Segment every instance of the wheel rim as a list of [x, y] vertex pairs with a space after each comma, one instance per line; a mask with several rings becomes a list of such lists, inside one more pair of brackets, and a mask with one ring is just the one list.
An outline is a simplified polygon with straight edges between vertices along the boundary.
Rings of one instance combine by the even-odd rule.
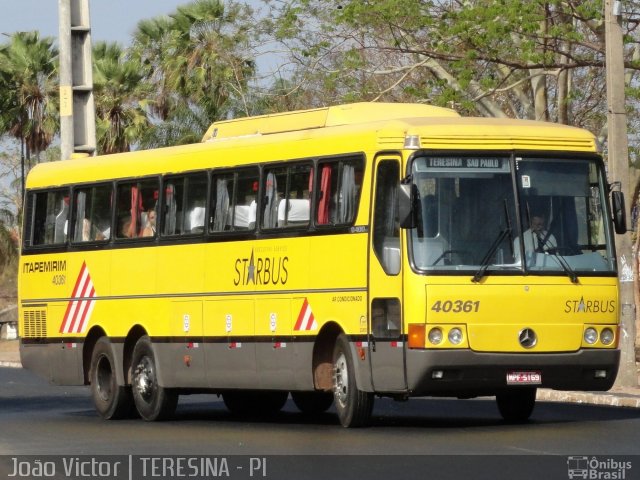
[[155, 388], [155, 375], [152, 362], [145, 356], [139, 362], [135, 370], [135, 388], [140, 396], [144, 399], [148, 401], [151, 397]]
[[348, 368], [345, 354], [342, 351], [335, 362], [334, 369], [334, 395], [336, 399], [342, 406], [346, 405], [349, 392]]
[[97, 392], [100, 399], [105, 402], [109, 401], [112, 396], [112, 384], [113, 374], [110, 361], [106, 356], [102, 355], [98, 360], [96, 367], [96, 379]]

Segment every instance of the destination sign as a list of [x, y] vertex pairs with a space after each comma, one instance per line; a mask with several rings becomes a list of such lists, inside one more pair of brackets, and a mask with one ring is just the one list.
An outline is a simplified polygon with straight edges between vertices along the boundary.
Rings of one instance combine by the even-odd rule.
[[457, 171], [461, 170], [471, 172], [509, 172], [509, 162], [507, 158], [484, 157], [448, 157], [424, 157], [417, 159], [414, 163], [414, 170], [418, 172], [433, 171], [449, 171], [453, 170]]

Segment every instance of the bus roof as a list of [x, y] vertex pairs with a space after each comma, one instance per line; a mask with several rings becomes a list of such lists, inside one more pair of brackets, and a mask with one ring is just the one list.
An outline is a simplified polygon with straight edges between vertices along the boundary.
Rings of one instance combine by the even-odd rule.
[[446, 117], [459, 117], [458, 113], [450, 109], [421, 104], [363, 102], [306, 110], [287, 112], [214, 122], [205, 134], [202, 141], [214, 140], [224, 138], [254, 135], [263, 135], [312, 129], [374, 122], [379, 121], [409, 118]]
[[[27, 189], [165, 173], [171, 173], [255, 163], [259, 161], [274, 161], [380, 150], [402, 150], [407, 136], [420, 137], [421, 147], [433, 150], [481, 150], [507, 151], [520, 150], [596, 152], [595, 136], [586, 130], [553, 123], [508, 119], [461, 117], [454, 111], [442, 108], [416, 104], [360, 103], [350, 105], [217, 122], [208, 131], [209, 140], [202, 143], [40, 164], [30, 171], [27, 181]], [[216, 127], [219, 133], [213, 137]]]

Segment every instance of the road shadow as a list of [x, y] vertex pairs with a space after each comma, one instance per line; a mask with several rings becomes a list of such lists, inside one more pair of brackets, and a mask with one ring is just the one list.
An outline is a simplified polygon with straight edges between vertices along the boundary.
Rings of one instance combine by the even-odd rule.
[[[370, 427], [427, 428], [449, 429], [472, 428], [480, 428], [506, 425], [500, 415], [493, 399], [458, 400], [454, 399], [415, 399], [400, 403], [389, 399], [376, 399]], [[300, 413], [290, 399], [282, 410], [272, 415], [236, 415], [228, 411], [221, 400], [211, 394], [210, 401], [195, 399], [185, 401], [181, 400], [173, 420], [179, 422], [195, 421], [204, 422], [268, 424], [334, 426], [340, 426], [334, 407], [323, 413], [314, 415]], [[538, 402], [531, 418], [526, 424], [533, 425], [562, 424], [589, 421], [614, 421], [635, 419], [640, 418], [640, 410], [602, 406], [548, 402]]]

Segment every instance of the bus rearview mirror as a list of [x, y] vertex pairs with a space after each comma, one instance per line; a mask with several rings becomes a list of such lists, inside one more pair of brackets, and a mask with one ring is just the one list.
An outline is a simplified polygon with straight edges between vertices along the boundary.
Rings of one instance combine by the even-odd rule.
[[619, 191], [611, 191], [612, 205], [612, 212], [615, 231], [618, 234], [623, 234], [627, 232], [626, 217], [626, 212], [624, 196], [623, 192]]
[[400, 227], [404, 229], [410, 229], [415, 227], [415, 219], [413, 209], [413, 189], [411, 183], [401, 183], [398, 190], [398, 199], [399, 221]]

